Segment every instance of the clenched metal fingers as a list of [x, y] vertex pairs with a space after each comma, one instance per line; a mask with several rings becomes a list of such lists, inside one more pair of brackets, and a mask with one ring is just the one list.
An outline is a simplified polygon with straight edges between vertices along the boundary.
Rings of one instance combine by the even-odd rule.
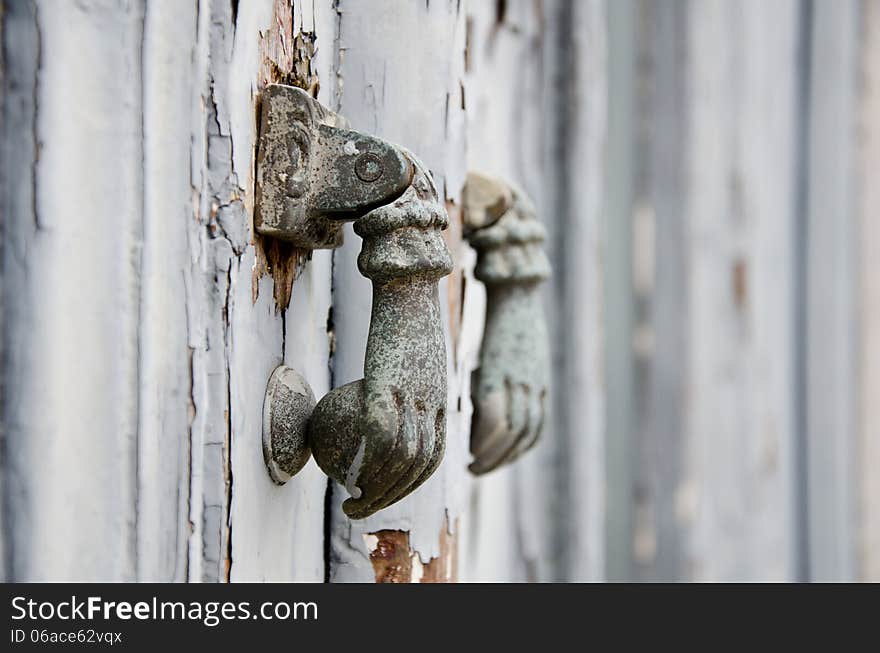
[[412, 155], [407, 154], [415, 171], [410, 187], [394, 202], [370, 212], [355, 223], [355, 232], [365, 240], [358, 260], [360, 272], [373, 281], [373, 297], [371, 319], [364, 365], [364, 378], [330, 392], [318, 404], [310, 420], [309, 440], [316, 460], [324, 472], [347, 487], [352, 496], [344, 502], [343, 509], [350, 518], [363, 518], [405, 497], [425, 481], [438, 466], [445, 452], [447, 387], [446, 378], [446, 353], [438, 297], [438, 280], [452, 271], [452, 259], [440, 232], [448, 226], [445, 210], [439, 202], [430, 174]]
[[465, 191], [467, 238], [479, 255], [474, 275], [487, 286], [487, 314], [480, 354], [480, 367], [472, 374], [472, 399], [474, 406], [470, 445], [473, 461], [469, 468], [474, 474], [483, 474], [513, 461], [537, 442], [544, 427], [548, 398], [549, 348], [546, 324], [538, 291], [538, 285], [550, 275], [549, 263], [541, 247], [545, 231], [535, 218], [534, 208], [522, 193], [497, 180], [470, 173]]

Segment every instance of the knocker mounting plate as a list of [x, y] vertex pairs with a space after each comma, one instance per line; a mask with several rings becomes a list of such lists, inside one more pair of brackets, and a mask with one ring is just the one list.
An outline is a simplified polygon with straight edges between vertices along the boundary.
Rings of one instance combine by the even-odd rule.
[[413, 177], [412, 166], [400, 150], [381, 140], [349, 129], [347, 121], [324, 107], [301, 89], [276, 84], [267, 86], [263, 93], [257, 158], [255, 228], [258, 233], [291, 242], [304, 249], [324, 249], [339, 247], [342, 241], [342, 222], [353, 220], [401, 195]]

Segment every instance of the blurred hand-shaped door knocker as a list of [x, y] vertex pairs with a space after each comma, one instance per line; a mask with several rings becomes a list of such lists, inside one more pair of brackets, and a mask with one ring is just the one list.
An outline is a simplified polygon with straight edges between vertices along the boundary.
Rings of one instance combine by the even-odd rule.
[[478, 366], [472, 376], [472, 399], [474, 407], [470, 444], [473, 460], [469, 469], [476, 474], [483, 474], [511, 462], [536, 444], [544, 427], [548, 398], [549, 350], [547, 328], [538, 287], [550, 275], [550, 266], [542, 247], [546, 232], [537, 220], [534, 207], [522, 192], [501, 181], [475, 173], [469, 173], [465, 189], [465, 235], [478, 254], [474, 275], [486, 285], [487, 301], [486, 318]]
[[307, 382], [293, 369], [280, 365], [270, 379], [264, 406], [263, 452], [271, 477], [282, 484], [305, 465], [311, 452], [322, 470], [352, 493], [342, 506], [348, 516], [359, 520], [409, 495], [431, 475], [443, 459], [446, 438], [447, 364], [438, 293], [438, 280], [452, 271], [452, 259], [440, 232], [447, 227], [447, 216], [428, 170], [410, 153], [371, 136], [345, 129], [344, 121], [298, 89], [273, 84], [264, 91], [257, 174], [257, 231], [312, 249], [338, 247], [341, 242], [341, 221], [355, 220], [355, 232], [364, 239], [357, 265], [373, 286], [372, 310], [362, 379], [333, 390], [316, 403]]

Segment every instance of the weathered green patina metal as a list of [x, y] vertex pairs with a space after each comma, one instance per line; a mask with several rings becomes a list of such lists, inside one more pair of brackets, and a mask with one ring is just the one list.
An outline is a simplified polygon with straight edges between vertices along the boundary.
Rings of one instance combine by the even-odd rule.
[[307, 381], [293, 368], [282, 365], [275, 369], [270, 378], [264, 402], [263, 429], [263, 453], [270, 475], [275, 482], [281, 484], [285, 483], [307, 463], [310, 456], [310, 448], [307, 438], [307, 428], [308, 420], [316, 404], [313, 392]]
[[264, 457], [273, 481], [284, 483], [308, 461], [309, 448], [323, 471], [348, 489], [352, 496], [342, 504], [346, 514], [355, 519], [365, 517], [403, 498], [423, 483], [440, 464], [445, 450], [447, 389], [445, 344], [438, 295], [438, 280], [452, 271], [452, 259], [441, 233], [449, 221], [428, 169], [410, 153], [376, 138], [340, 128], [341, 120], [297, 88], [269, 86], [264, 97], [257, 179], [258, 204], [257, 230], [310, 248], [335, 247], [341, 243], [340, 221], [355, 219], [355, 232], [364, 239], [358, 268], [373, 284], [372, 312], [364, 365], [364, 378], [331, 391], [315, 405], [308, 383], [295, 371], [281, 365], [271, 377], [264, 405]]
[[325, 473], [345, 485], [352, 495], [342, 506], [351, 518], [362, 518], [401, 499], [424, 482], [438, 466], [445, 452], [447, 387], [446, 374], [446, 352], [438, 299], [438, 280], [452, 271], [452, 259], [440, 232], [447, 227], [447, 217], [430, 176], [422, 164], [412, 158], [415, 171], [413, 183], [399, 199], [387, 206], [376, 209], [354, 224], [356, 233], [365, 239], [358, 261], [360, 272], [373, 281], [372, 312], [364, 365], [364, 378], [330, 392], [318, 404], [310, 422], [310, 440], [316, 460]]
[[412, 167], [399, 149], [383, 140], [349, 129], [347, 121], [327, 109], [299, 88], [275, 84], [263, 90], [259, 143], [257, 156], [255, 226], [258, 233], [291, 242], [304, 249], [324, 249], [340, 247], [342, 240], [342, 222], [355, 219], [401, 195], [412, 179]]
[[532, 204], [522, 192], [500, 181], [470, 172], [465, 190], [465, 236], [478, 253], [475, 276], [487, 286], [487, 313], [480, 355], [480, 365], [472, 376], [472, 399], [474, 407], [470, 446], [474, 459], [469, 468], [474, 474], [483, 474], [513, 461], [538, 441], [545, 423], [549, 376], [549, 346], [546, 322], [538, 290], [539, 284], [550, 276], [550, 266], [542, 247], [545, 233]]

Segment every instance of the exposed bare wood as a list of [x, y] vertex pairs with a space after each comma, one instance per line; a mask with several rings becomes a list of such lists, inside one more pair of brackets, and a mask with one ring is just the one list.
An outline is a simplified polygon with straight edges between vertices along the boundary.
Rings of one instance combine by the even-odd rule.
[[461, 532], [457, 523], [451, 528], [445, 523], [439, 535], [439, 554], [435, 557], [430, 559], [423, 567], [420, 583], [453, 583], [458, 581], [459, 548], [458, 535]]
[[374, 569], [376, 583], [410, 583], [412, 578], [413, 554], [409, 545], [409, 535], [407, 531], [393, 530], [380, 530], [373, 534], [375, 545], [369, 553], [369, 557]]
[[418, 553], [411, 548], [408, 531], [387, 529], [368, 534], [364, 538], [374, 572], [376, 583], [445, 583], [456, 582], [458, 577], [458, 564], [457, 527], [451, 531], [445, 523], [439, 534], [439, 554], [423, 563]]

